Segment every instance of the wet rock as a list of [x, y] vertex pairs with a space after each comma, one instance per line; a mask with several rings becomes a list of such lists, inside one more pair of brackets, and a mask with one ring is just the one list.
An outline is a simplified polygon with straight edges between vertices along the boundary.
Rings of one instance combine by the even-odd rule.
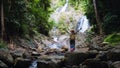
[[8, 67], [5, 63], [0, 60], [0, 68], [8, 68]]
[[21, 48], [17, 48], [13, 51], [11, 51], [11, 54], [13, 57], [15, 59], [19, 57], [23, 57], [23, 55], [25, 51], [26, 50]]
[[120, 68], [120, 61], [115, 61], [117, 62], [112, 63], [111, 68]]
[[108, 68], [108, 64], [105, 62], [101, 61], [98, 59], [89, 59], [85, 60], [82, 64], [82, 65], [86, 65], [87, 68]]
[[29, 68], [30, 64], [31, 64], [31, 60], [29, 59], [17, 58], [15, 61], [15, 63], [14, 68]]
[[120, 57], [119, 59], [120, 55], [120, 49], [114, 48], [113, 49], [109, 51], [107, 55], [107, 59], [114, 61], [120, 61]]
[[9, 50], [5, 49], [0, 49], [0, 60], [6, 64], [10, 67], [13, 66], [13, 58], [10, 53]]
[[74, 65], [78, 65], [84, 61], [88, 58], [88, 54], [84, 53], [71, 52], [73, 53], [69, 52], [71, 53], [66, 53], [65, 56], [65, 65], [70, 65], [70, 66]]

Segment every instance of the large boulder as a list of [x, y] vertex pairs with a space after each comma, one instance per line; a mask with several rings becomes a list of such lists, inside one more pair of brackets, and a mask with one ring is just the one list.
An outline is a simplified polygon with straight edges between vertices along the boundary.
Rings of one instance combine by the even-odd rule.
[[114, 48], [110, 50], [107, 55], [107, 59], [114, 61], [120, 61], [120, 49], [118, 48]]
[[88, 58], [95, 58], [98, 53], [98, 51], [96, 50], [90, 50], [86, 53], [88, 54]]
[[116, 61], [115, 63], [114, 61], [111, 65], [111, 68], [120, 68], [120, 61]]
[[8, 68], [8, 67], [5, 63], [0, 60], [0, 68]]
[[86, 68], [109, 68], [107, 63], [99, 60], [100, 59], [89, 59], [85, 60], [82, 64], [84, 66], [85, 64]]
[[102, 61], [107, 61], [108, 59], [107, 60], [107, 55], [108, 51], [99, 51], [99, 53], [96, 57], [96, 59], [100, 59]]
[[29, 68], [30, 64], [31, 64], [31, 60], [29, 59], [17, 58], [15, 60], [14, 68]]
[[70, 52], [66, 53], [65, 56], [65, 65], [71, 65], [69, 66], [78, 65], [86, 60], [86, 59], [91, 58], [95, 58], [98, 53], [98, 51], [96, 50], [91, 50], [87, 52], [71, 52], [73, 53]]
[[84, 61], [88, 58], [88, 54], [87, 53], [83, 53], [73, 52], [72, 53], [70, 52], [68, 53], [66, 53], [65, 56], [65, 64], [66, 66], [70, 65], [68, 66], [78, 65]]
[[42, 56], [41, 57], [40, 56], [38, 60], [37, 64], [38, 62], [37, 67], [40, 68], [62, 68], [64, 66], [64, 62], [63, 58], [65, 57], [61, 56]]
[[10, 53], [9, 50], [5, 49], [0, 49], [0, 60], [6, 64], [10, 67], [13, 66], [13, 58]]

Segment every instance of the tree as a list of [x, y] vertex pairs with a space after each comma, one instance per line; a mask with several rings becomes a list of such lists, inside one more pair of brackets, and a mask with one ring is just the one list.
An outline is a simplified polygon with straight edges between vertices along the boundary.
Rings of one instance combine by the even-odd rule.
[[3, 4], [3, 0], [1, 2], [1, 38], [3, 41], [5, 32], [4, 21], [4, 9], [2, 8], [4, 8]]
[[94, 9], [96, 18], [97, 24], [99, 31], [100, 35], [103, 35], [102, 25], [102, 21], [101, 23], [100, 19], [97, 8], [96, 1], [97, 0], [93, 0]]

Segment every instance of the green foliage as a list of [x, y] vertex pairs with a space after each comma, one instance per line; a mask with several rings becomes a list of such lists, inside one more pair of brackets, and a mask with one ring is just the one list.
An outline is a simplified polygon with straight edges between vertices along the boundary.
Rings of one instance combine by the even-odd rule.
[[38, 1], [35, 0], [34, 1], [30, 1], [28, 4], [28, 6], [27, 6], [30, 13], [33, 14], [34, 18], [35, 16], [35, 21], [32, 23], [34, 23], [34, 27], [33, 28], [37, 30], [37, 31], [46, 35], [48, 35], [49, 30], [52, 28], [53, 24], [53, 22], [49, 22], [48, 20], [50, 11], [48, 11], [50, 6], [49, 3], [50, 3], [49, 0], [46, 1], [42, 0], [36, 0]]
[[58, 28], [61, 34], [65, 34], [66, 33], [68, 29], [68, 25], [67, 25], [62, 21], [60, 22], [54, 26]]
[[7, 44], [2, 41], [0, 41], [0, 48], [6, 48]]
[[[103, 21], [104, 21], [103, 26], [104, 31], [107, 35], [108, 34], [115, 32], [119, 32], [120, 27], [118, 27], [119, 23], [120, 22], [116, 22], [116, 20], [118, 16], [116, 15], [114, 15], [110, 13], [109, 13], [105, 15]], [[117, 28], [116, 29], [116, 27], [117, 27]]]
[[86, 12], [87, 7], [85, 6], [89, 6], [89, 0], [69, 0], [71, 6], [72, 5], [76, 10], [80, 10], [82, 12]]
[[[11, 3], [10, 4], [8, 0], [5, 0], [4, 3], [4, 7], [5, 11], [4, 9], [5, 25], [5, 31], [8, 38], [10, 37], [17, 36], [22, 36], [20, 37], [28, 36], [30, 37], [34, 35], [36, 31], [37, 32], [41, 33], [47, 35], [48, 35], [49, 30], [52, 28], [53, 24], [53, 22], [49, 22], [48, 20], [50, 12], [51, 14], [50, 4], [50, 0], [16, 0], [18, 1], [14, 0], [10, 0]], [[0, 27], [1, 29], [1, 25]]]
[[91, 40], [94, 36], [95, 33], [92, 31], [92, 28], [86, 32], [86, 37], [87, 35], [85, 42], [90, 43], [94, 42]]
[[110, 44], [112, 44], [112, 46], [118, 44], [120, 44], [120, 34], [113, 33], [115, 34], [111, 34], [107, 36], [104, 40], [104, 42], [106, 42]]
[[[102, 29], [103, 29], [105, 34], [111, 34], [115, 32], [120, 32], [120, 26], [119, 28], [120, 24], [119, 21], [120, 23], [119, 17], [120, 19], [120, 12], [119, 14], [120, 8], [120, 6], [118, 6], [120, 1], [120, 0], [114, 0], [116, 1], [110, 0], [111, 1], [103, 0], [96, 0], [96, 4], [98, 12], [98, 14], [100, 17], [100, 19], [102, 23]], [[95, 26], [97, 26], [95, 14], [94, 10], [93, 1], [94, 0], [87, 0], [88, 2], [86, 3], [88, 3], [86, 7], [87, 8], [85, 12], [87, 12], [84, 14], [86, 14], [90, 21], [91, 25], [94, 25], [94, 32], [97, 33], [98, 33], [98, 29], [97, 31], [98, 27]]]

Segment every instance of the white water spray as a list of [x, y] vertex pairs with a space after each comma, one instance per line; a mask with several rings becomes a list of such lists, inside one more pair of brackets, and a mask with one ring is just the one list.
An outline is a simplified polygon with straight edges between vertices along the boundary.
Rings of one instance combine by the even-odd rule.
[[37, 60], [36, 60], [34, 61], [33, 61], [29, 68], [37, 68]]

